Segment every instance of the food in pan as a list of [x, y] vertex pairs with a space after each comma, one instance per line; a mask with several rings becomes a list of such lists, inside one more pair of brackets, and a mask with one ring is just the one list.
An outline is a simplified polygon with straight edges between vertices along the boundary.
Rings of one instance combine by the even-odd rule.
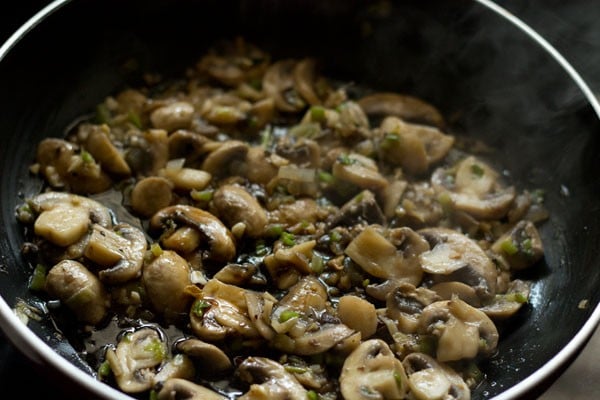
[[487, 158], [486, 148], [451, 132], [451, 126], [437, 109], [421, 99], [404, 94], [381, 92], [324, 76], [316, 59], [277, 59], [241, 38], [216, 44], [180, 79], [171, 81], [149, 73], [144, 87], [124, 89], [100, 103], [94, 115], [79, 120], [64, 136], [40, 141], [31, 171], [43, 179], [44, 191], [23, 201], [16, 214], [26, 230], [23, 254], [33, 268], [30, 288], [48, 303], [48, 315], [103, 381], [139, 398], [177, 399], [468, 399], [472, 389], [486, 376], [477, 365], [496, 353], [502, 325], [527, 305], [531, 282], [520, 278], [521, 271], [535, 265], [543, 256], [543, 245], [537, 228], [547, 217], [542, 192], [511, 186], [507, 175]]

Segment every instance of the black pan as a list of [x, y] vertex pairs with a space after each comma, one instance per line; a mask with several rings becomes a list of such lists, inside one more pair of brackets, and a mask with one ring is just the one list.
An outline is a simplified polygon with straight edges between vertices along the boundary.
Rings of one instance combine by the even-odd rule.
[[452, 129], [482, 140], [496, 149], [493, 157], [511, 172], [509, 179], [520, 188], [543, 188], [551, 218], [540, 229], [546, 248], [545, 259], [526, 275], [535, 281], [529, 306], [501, 332], [499, 354], [483, 366], [487, 378], [473, 393], [474, 398], [512, 399], [539, 394], [565, 369], [587, 341], [600, 320], [600, 254], [597, 250], [600, 236], [600, 121], [600, 107], [576, 72], [548, 44], [517, 19], [487, 0], [459, 1], [362, 2], [357, 0], [309, 1], [246, 0], [183, 1], [56, 0], [20, 29], [0, 50], [0, 177], [1, 212], [0, 217], [0, 323], [8, 338], [40, 367], [82, 387], [87, 397], [130, 398], [94, 380], [84, 358], [58, 334], [46, 318], [23, 325], [11, 310], [20, 299], [40, 308], [44, 303], [26, 290], [31, 267], [21, 258], [22, 230], [15, 220], [14, 209], [24, 197], [35, 194], [41, 183], [29, 175], [27, 168], [34, 156], [35, 144], [45, 136], [64, 136], [65, 128], [78, 117], [87, 114], [106, 96], [122, 88], [140, 83], [141, 72], [156, 71], [168, 76], [181, 74], [215, 39], [244, 35], [278, 57], [311, 55], [323, 60], [326, 74], [381, 89], [407, 93], [427, 99], [452, 119]]

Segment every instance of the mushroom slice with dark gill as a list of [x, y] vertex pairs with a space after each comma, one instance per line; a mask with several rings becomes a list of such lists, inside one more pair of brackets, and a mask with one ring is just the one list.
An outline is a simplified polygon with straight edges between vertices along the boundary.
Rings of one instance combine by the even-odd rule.
[[474, 358], [480, 354], [486, 356], [493, 354], [497, 347], [499, 334], [494, 322], [482, 311], [469, 305], [458, 298], [450, 300], [437, 301], [424, 308], [419, 318], [419, 332], [425, 334], [432, 334], [438, 338], [436, 352], [436, 360], [443, 362]]
[[415, 399], [420, 400], [442, 399], [447, 400], [470, 400], [471, 396], [470, 390], [468, 386], [458, 373], [448, 366], [423, 353], [411, 353], [405, 357], [402, 363], [405, 369], [408, 379], [408, 385], [411, 394]]
[[230, 229], [237, 224], [243, 224], [244, 235], [253, 238], [260, 237], [263, 233], [268, 222], [266, 211], [255, 198], [241, 186], [227, 184], [219, 187], [215, 192], [213, 196], [213, 204], [216, 210], [216, 214], [219, 215], [221, 220], [227, 224]]
[[445, 124], [443, 116], [435, 107], [419, 98], [402, 94], [386, 92], [380, 92], [367, 95], [359, 99], [358, 103], [367, 115], [372, 116], [394, 116], [409, 121], [424, 123], [435, 126], [439, 128], [443, 128]]
[[157, 400], [227, 400], [228, 398], [212, 390], [200, 385], [194, 383], [188, 380], [179, 378], [171, 378], [164, 382], [157, 395]]
[[220, 373], [228, 370], [233, 367], [231, 361], [222, 349], [214, 345], [195, 338], [186, 338], [186, 339], [178, 341], [175, 346], [177, 350], [191, 357], [203, 368], [207, 369], [210, 374]]
[[509, 210], [515, 198], [516, 192], [513, 186], [506, 187], [500, 180], [500, 174], [485, 162], [473, 156], [467, 156], [451, 168], [439, 168], [435, 170], [431, 177], [432, 186], [438, 191], [438, 198], [450, 207], [465, 212], [478, 219], [498, 219], [504, 217]]
[[198, 231], [207, 242], [209, 248], [203, 251], [202, 256], [205, 259], [209, 259], [218, 262], [225, 262], [230, 260], [235, 256], [236, 250], [235, 243], [232, 234], [222, 222], [214, 215], [204, 210], [188, 205], [173, 205], [165, 208], [156, 213], [150, 220], [150, 228], [155, 232], [172, 226], [172, 224], [191, 227]]
[[387, 344], [382, 339], [370, 339], [360, 344], [345, 360], [342, 369], [339, 380], [342, 394], [346, 400], [362, 400], [375, 399], [388, 400], [405, 398], [408, 388], [406, 375], [402, 363], [395, 356]]
[[271, 400], [307, 400], [307, 391], [290, 372], [287, 371], [282, 365], [275, 361], [264, 357], [248, 357], [237, 367], [236, 374], [241, 380], [250, 384], [249, 390], [238, 399], [243, 400], [268, 399]]
[[495, 252], [502, 255], [508, 262], [512, 270], [521, 270], [531, 266], [541, 259], [544, 253], [543, 244], [537, 229], [531, 221], [521, 220], [514, 227], [504, 234], [493, 244], [491, 249]]
[[409, 228], [398, 228], [396, 235], [403, 238], [397, 238], [400, 244], [396, 246], [377, 230], [377, 226], [368, 226], [357, 236], [351, 241], [345, 250], [346, 254], [367, 273], [378, 278], [397, 280], [417, 285], [421, 283], [423, 272], [419, 260], [419, 255], [429, 250], [429, 245], [424, 239]]
[[427, 126], [408, 123], [396, 117], [387, 117], [381, 124], [380, 129], [383, 135], [379, 147], [383, 158], [389, 163], [400, 166], [410, 174], [419, 175], [424, 174], [433, 165], [441, 161], [448, 153], [454, 143], [454, 137], [450, 135], [445, 134], [436, 128]]
[[111, 230], [103, 227], [97, 223], [93, 225], [91, 234], [84, 252], [85, 257], [104, 268], [100, 270], [98, 274], [100, 279], [107, 284], [118, 284], [123, 283], [138, 277], [141, 275], [142, 266], [147, 245], [145, 234], [139, 229], [125, 223], [120, 223]]
[[148, 327], [143, 327], [135, 331], [124, 334], [115, 349], [109, 348], [106, 353], [106, 358], [119, 387], [123, 391], [127, 393], [138, 393], [152, 388], [158, 366], [166, 359], [167, 353], [167, 347], [161, 334], [155, 329]]
[[492, 298], [496, 291], [496, 285], [497, 273], [495, 265], [479, 245], [474, 241], [461, 233], [447, 228], [426, 228], [418, 231], [430, 244], [431, 250], [423, 252], [419, 257], [423, 271], [430, 274], [434, 283], [457, 281], [473, 287], [478, 297], [483, 300]]

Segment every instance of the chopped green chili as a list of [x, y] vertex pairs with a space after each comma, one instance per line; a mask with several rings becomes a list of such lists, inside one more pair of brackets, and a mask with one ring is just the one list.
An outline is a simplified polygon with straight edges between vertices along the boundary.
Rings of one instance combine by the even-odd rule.
[[283, 244], [287, 246], [291, 246], [295, 245], [295, 235], [291, 233], [285, 231], [281, 233], [280, 239]]

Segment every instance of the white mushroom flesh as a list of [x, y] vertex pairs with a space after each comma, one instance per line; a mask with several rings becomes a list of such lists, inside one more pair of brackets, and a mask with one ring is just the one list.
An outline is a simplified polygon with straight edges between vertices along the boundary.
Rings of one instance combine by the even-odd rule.
[[47, 138], [38, 143], [31, 172], [43, 179], [45, 191], [25, 200], [16, 211], [16, 217], [24, 226], [24, 260], [33, 268], [30, 289], [49, 301], [48, 312], [56, 323], [73, 316], [73, 326], [63, 332], [90, 332], [86, 344], [100, 380], [143, 398], [157, 394], [158, 399], [410, 399], [468, 399], [477, 381], [469, 376], [472, 366], [492, 356], [501, 347], [495, 322], [511, 323], [513, 315], [526, 316], [533, 281], [518, 280], [518, 270], [534, 269], [544, 254], [542, 223], [549, 215], [534, 187], [520, 191], [497, 161], [471, 146], [433, 104], [405, 93], [376, 92], [355, 82], [351, 86], [323, 75], [321, 60], [311, 57], [278, 59], [240, 38], [217, 43], [175, 84], [155, 74], [143, 75], [152, 86], [126, 89], [105, 98], [93, 118], [84, 118], [63, 138]]

